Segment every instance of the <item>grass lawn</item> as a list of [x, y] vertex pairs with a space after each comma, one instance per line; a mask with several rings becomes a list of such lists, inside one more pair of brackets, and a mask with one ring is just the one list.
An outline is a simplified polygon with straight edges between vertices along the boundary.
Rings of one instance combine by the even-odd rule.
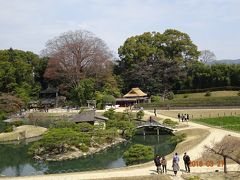
[[[226, 116], [240, 116], [240, 110], [239, 108], [237, 109], [185, 109], [167, 110], [158, 110], [157, 112], [163, 115], [169, 116], [175, 118], [177, 118], [177, 114], [179, 113], [182, 114], [186, 114], [186, 113], [190, 115], [190, 120], [194, 119], [207, 118], [223, 117]], [[153, 110], [152, 111], [153, 113]]]
[[[211, 97], [227, 97], [238, 96], [238, 91], [215, 91], [211, 92]], [[185, 98], [183, 99], [192, 98], [205, 98], [203, 97], [207, 98], [207, 96], [205, 96], [206, 92], [201, 92], [203, 93], [193, 93], [179, 94], [175, 94], [175, 96], [173, 97], [178, 98]]]
[[201, 123], [217, 127], [225, 129], [227, 129], [240, 132], [240, 116], [228, 116], [230, 117], [226, 117], [210, 118], [206, 118], [202, 119], [194, 120], [194, 122]]
[[152, 108], [168, 108], [168, 106], [171, 110], [171, 107], [212, 107], [231, 106], [240, 106], [240, 96], [220, 97], [213, 97], [209, 96], [211, 97], [192, 98], [176, 98], [172, 100], [158, 101], [160, 102], [144, 103], [138, 104], [137, 107], [143, 107], [147, 109]]
[[149, 103], [138, 104], [137, 107], [143, 107], [147, 109], [156, 108], [168, 108], [166, 109], [173, 107], [184, 107], [182, 108], [189, 107], [211, 107], [232, 106], [240, 106], [240, 96], [238, 95], [238, 91], [213, 91], [210, 96], [205, 96], [206, 92], [202, 93], [198, 93], [180, 94], [176, 94], [174, 95], [174, 99], [170, 100], [164, 100], [164, 101], [160, 98], [159, 100], [155, 102]]

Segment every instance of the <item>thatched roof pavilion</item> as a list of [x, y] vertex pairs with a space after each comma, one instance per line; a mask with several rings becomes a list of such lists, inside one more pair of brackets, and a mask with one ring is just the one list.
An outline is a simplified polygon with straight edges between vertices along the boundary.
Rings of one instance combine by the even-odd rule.
[[143, 92], [140, 88], [136, 87], [137, 88], [132, 88], [128, 93], [123, 96], [123, 98], [117, 98], [116, 100], [116, 104], [119, 104], [121, 106], [131, 106], [138, 103], [146, 102], [148, 101], [148, 97], [146, 93]]
[[132, 88], [128, 93], [123, 96], [125, 98], [136, 98], [143, 97], [147, 97], [147, 94], [142, 91], [141, 89], [137, 88]]

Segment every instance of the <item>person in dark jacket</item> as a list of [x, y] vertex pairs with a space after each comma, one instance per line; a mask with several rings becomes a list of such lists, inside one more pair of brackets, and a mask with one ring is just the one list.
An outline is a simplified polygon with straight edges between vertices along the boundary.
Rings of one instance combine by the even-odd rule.
[[185, 166], [186, 172], [190, 173], [190, 159], [189, 155], [185, 154], [187, 153], [185, 151], [183, 158], [183, 159]]
[[157, 116], [156, 108], [154, 108], [154, 115]]
[[177, 116], [179, 120], [180, 123], [181, 117], [180, 113], [179, 112]]
[[157, 155], [154, 160], [155, 165], [157, 169], [157, 170], [158, 175], [160, 171], [161, 173], [161, 159], [159, 155]]

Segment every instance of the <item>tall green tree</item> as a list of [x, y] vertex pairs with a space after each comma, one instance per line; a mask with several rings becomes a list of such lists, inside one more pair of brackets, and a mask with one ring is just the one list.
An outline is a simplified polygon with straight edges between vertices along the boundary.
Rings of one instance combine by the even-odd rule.
[[193, 44], [189, 36], [185, 33], [172, 29], [168, 29], [162, 34], [158, 32], [148, 32], [141, 35], [134, 36], [127, 39], [124, 43], [118, 50], [119, 55], [120, 59], [117, 63], [117, 65], [115, 68], [115, 74], [120, 75], [124, 83], [124, 87], [123, 91], [127, 91], [133, 87], [141, 87], [143, 90], [152, 94], [156, 93], [160, 93], [171, 90], [175, 82], [179, 80], [179, 78], [183, 77], [187, 66], [190, 61], [198, 60], [199, 52], [195, 44]]
[[95, 92], [94, 87], [94, 83], [93, 79], [83, 79], [83, 80], [79, 82], [77, 86], [72, 90], [71, 96], [73, 96], [70, 98], [74, 99], [74, 100], [77, 104], [82, 105], [86, 104], [87, 100], [91, 100], [94, 99]]
[[21, 98], [25, 103], [33, 97], [37, 97], [42, 86], [44, 82], [42, 81], [43, 73], [45, 70], [44, 62], [46, 65], [46, 60], [42, 60], [39, 56], [29, 51], [25, 51], [17, 50], [11, 48], [8, 50], [0, 50], [0, 80], [1, 78], [0, 87], [0, 92], [7, 93], [13, 93], [17, 96]]

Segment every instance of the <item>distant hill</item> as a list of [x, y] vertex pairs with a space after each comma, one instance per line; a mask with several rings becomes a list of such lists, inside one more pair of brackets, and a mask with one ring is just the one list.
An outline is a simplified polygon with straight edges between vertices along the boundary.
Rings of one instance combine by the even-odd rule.
[[240, 64], [240, 59], [233, 60], [229, 59], [225, 59], [223, 60], [218, 60], [211, 62], [207, 63], [210, 64]]

